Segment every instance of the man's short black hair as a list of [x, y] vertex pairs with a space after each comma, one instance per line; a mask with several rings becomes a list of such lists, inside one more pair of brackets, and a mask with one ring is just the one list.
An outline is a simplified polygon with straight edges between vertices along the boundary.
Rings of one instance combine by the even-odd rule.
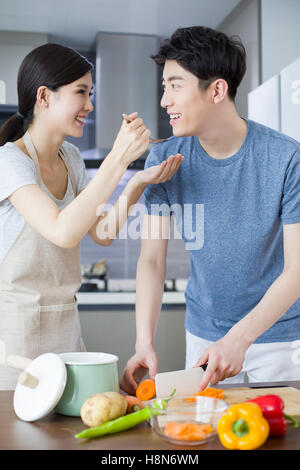
[[228, 94], [231, 99], [234, 100], [239, 85], [246, 71], [246, 51], [239, 37], [237, 36], [228, 37], [224, 33], [207, 27], [195, 26], [194, 27], [182, 28], [177, 29], [173, 34], [170, 39], [165, 40], [161, 45], [158, 53], [150, 57], [162, 68], [167, 60], [176, 60], [183, 68], [192, 73], [199, 78], [199, 85], [201, 89], [206, 90], [213, 81], [218, 78], [224, 79], [228, 85]]

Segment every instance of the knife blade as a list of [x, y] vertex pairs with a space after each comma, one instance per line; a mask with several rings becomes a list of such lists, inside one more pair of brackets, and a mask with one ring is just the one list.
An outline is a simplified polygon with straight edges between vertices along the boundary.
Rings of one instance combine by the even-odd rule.
[[156, 393], [156, 397], [159, 398], [167, 397], [171, 394], [174, 389], [176, 389], [176, 396], [181, 396], [192, 395], [199, 392], [199, 386], [200, 382], [205, 370], [206, 370], [207, 364], [205, 364], [200, 367], [196, 367], [189, 369], [180, 370], [160, 373], [156, 374], [155, 379]]

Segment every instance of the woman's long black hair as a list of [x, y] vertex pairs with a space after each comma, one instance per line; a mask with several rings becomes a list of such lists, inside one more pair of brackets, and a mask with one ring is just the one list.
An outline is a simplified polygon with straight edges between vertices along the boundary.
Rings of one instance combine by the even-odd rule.
[[17, 82], [18, 94], [18, 112], [6, 121], [0, 130], [0, 146], [10, 141], [15, 141], [24, 135], [32, 121], [37, 91], [40, 86], [45, 86], [53, 91], [78, 79], [93, 69], [93, 65], [84, 57], [72, 48], [66, 47], [59, 44], [49, 43], [38, 47], [31, 51], [23, 60], [19, 69]]

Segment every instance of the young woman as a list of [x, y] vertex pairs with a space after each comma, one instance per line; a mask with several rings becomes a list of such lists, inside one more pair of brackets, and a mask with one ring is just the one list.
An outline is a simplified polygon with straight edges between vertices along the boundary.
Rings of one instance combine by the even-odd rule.
[[[150, 132], [136, 113], [130, 116], [133, 120], [129, 123], [124, 120], [112, 148], [92, 180], [88, 182], [83, 161], [77, 148], [64, 140], [67, 136], [82, 137], [84, 121], [93, 108], [90, 96], [92, 92], [92, 64], [74, 50], [57, 44], [46, 44], [35, 49], [26, 56], [21, 65], [18, 76], [19, 111], [5, 123], [0, 132], [0, 340], [5, 342], [7, 354], [16, 354], [31, 358], [46, 352], [81, 351], [85, 349], [81, 337], [76, 295], [81, 283], [80, 254], [80, 240], [88, 233], [96, 243], [108, 245], [121, 227], [118, 223], [110, 239], [99, 239], [98, 223], [104, 223], [111, 214], [99, 213], [99, 208], [105, 205], [130, 163], [140, 157], [148, 147]], [[125, 221], [128, 214], [128, 208], [138, 200], [147, 185], [167, 180], [177, 171], [182, 159], [180, 155], [171, 157], [160, 165], [137, 173], [129, 182], [123, 193], [127, 198], [127, 207], [116, 205], [118, 220]], [[0, 366], [0, 389], [11, 389], [15, 387], [18, 373], [6, 366]]]

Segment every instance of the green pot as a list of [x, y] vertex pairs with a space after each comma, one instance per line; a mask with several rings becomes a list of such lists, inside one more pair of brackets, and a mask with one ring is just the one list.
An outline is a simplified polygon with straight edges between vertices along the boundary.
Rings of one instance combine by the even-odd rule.
[[114, 355], [105, 353], [83, 352], [76, 352], [72, 353], [67, 353], [59, 354], [65, 364], [67, 372], [67, 379], [65, 388], [62, 396], [56, 406], [55, 411], [63, 415], [76, 416], [80, 416], [80, 409], [83, 404], [92, 394], [113, 391], [119, 392], [118, 367], [117, 368], [118, 357]]

